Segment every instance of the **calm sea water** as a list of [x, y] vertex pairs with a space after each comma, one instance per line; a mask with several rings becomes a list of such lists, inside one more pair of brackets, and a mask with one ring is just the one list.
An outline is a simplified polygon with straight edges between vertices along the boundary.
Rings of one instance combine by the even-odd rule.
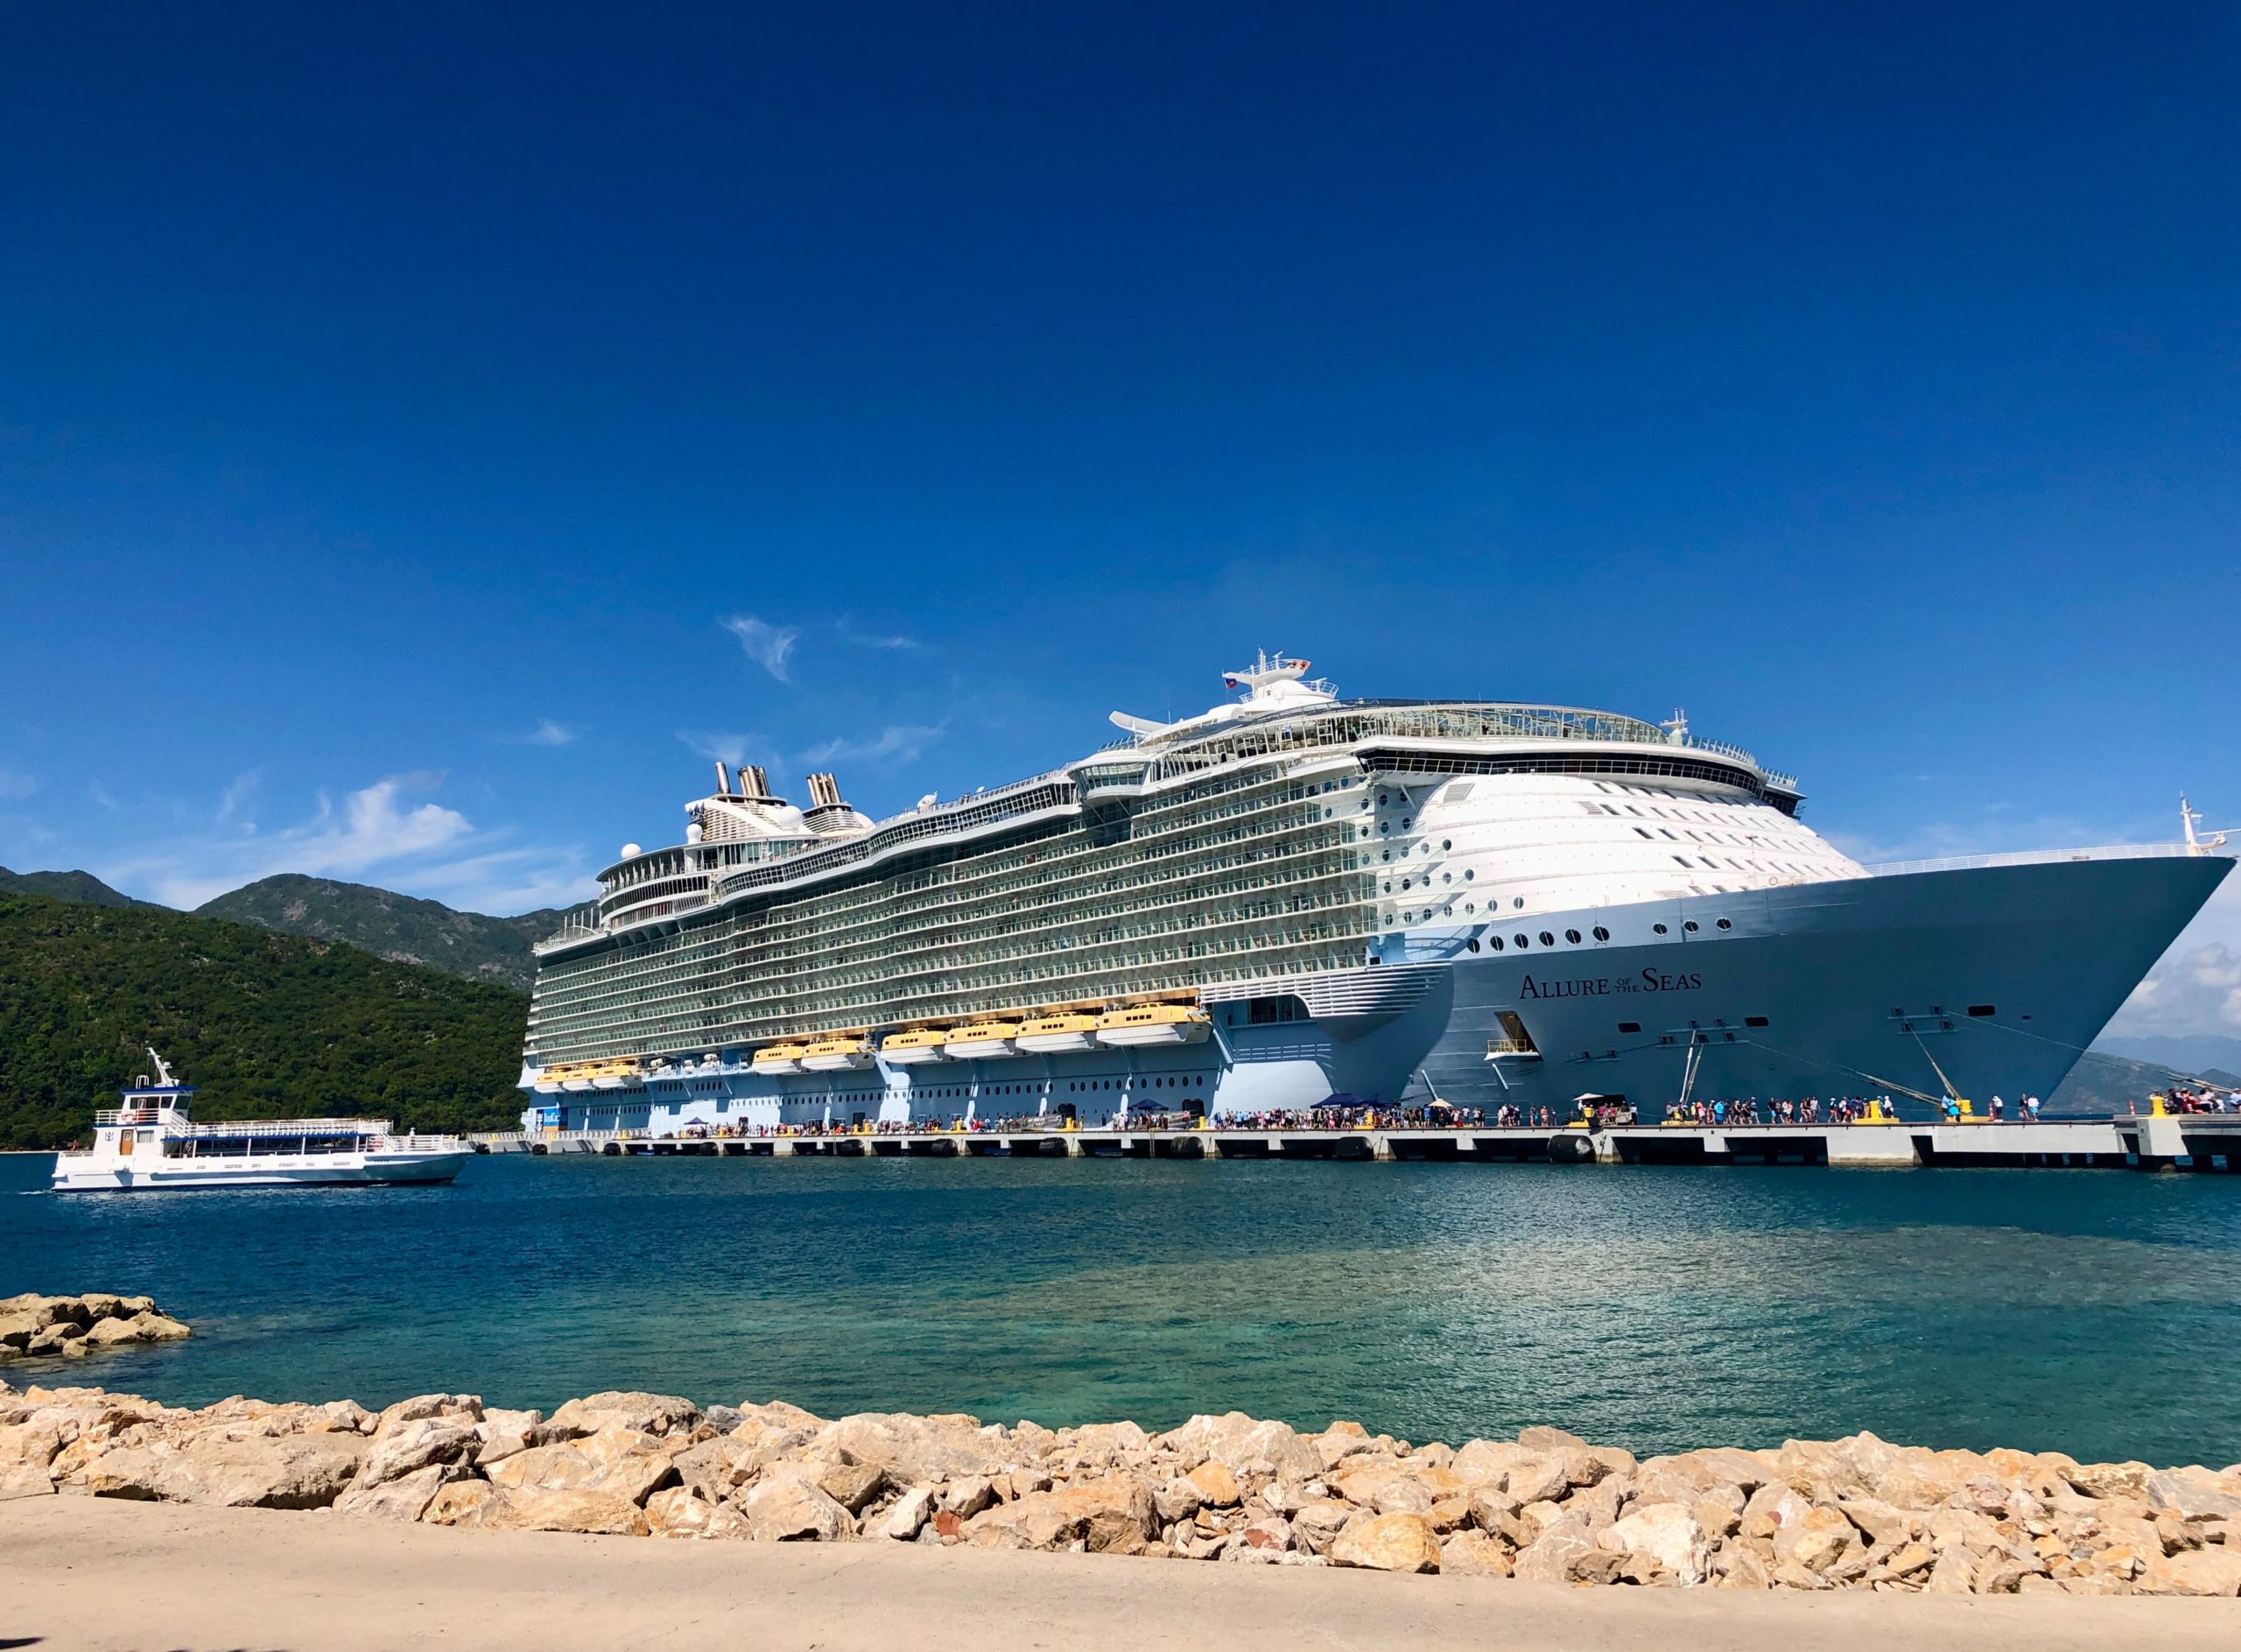
[[1908, 1443], [2065, 1449], [2083, 1458], [2227, 1464], [2241, 1451], [2241, 1177], [2081, 1172], [1017, 1161], [476, 1159], [452, 1188], [59, 1197], [42, 1192], [50, 1160], [0, 1157], [0, 1290], [148, 1291], [198, 1327], [192, 1341], [68, 1366], [69, 1377], [197, 1404], [231, 1394], [380, 1402], [439, 1388], [541, 1407], [598, 1388], [639, 1388], [722, 1402], [783, 1397], [826, 1414], [868, 1409], [954, 1410], [1054, 1424], [1128, 1417], [1155, 1427], [1230, 1407], [1316, 1427], [1342, 1417], [1417, 1440], [1502, 1434], [1546, 1421], [1640, 1451], [1834, 1436], [1864, 1427]]

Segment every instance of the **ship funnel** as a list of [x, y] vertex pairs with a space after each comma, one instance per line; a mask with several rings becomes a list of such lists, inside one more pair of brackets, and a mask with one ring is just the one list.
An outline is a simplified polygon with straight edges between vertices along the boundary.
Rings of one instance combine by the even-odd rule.
[[717, 791], [719, 796], [730, 795], [734, 790], [726, 763], [721, 760], [718, 760], [713, 763], [718, 782]]
[[739, 772], [739, 791], [750, 800], [769, 800], [769, 796], [765, 769], [759, 765], [741, 764]]
[[814, 773], [805, 777], [812, 806], [818, 808], [838, 806], [840, 801], [835, 777], [830, 773]]
[[803, 818], [811, 829], [820, 833], [847, 833], [860, 829], [859, 819], [852, 807], [841, 800], [835, 777], [830, 773], [816, 773], [805, 777], [811, 803]]

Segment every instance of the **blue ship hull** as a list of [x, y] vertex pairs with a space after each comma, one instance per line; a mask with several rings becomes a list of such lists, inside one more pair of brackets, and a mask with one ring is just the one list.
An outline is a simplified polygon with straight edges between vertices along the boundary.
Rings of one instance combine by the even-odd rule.
[[1565, 1116], [1580, 1093], [1621, 1094], [1652, 1115], [1683, 1092], [1709, 1099], [1956, 1093], [1978, 1100], [2049, 1093], [2234, 864], [2227, 855], [2104, 854], [1861, 878], [1562, 913], [1385, 938], [1379, 967], [1350, 972], [1341, 990], [1269, 982], [1258, 998], [1212, 1002], [1213, 1037], [1197, 1045], [863, 1069], [835, 1075], [759, 1077], [739, 1067], [652, 1080], [643, 1091], [535, 1097], [525, 1128], [669, 1130], [692, 1124], [751, 1129], [792, 1124], [1071, 1114], [1093, 1125], [1126, 1108], [1235, 1115], [1317, 1106], [1336, 1093], [1384, 1101], [1553, 1109]]

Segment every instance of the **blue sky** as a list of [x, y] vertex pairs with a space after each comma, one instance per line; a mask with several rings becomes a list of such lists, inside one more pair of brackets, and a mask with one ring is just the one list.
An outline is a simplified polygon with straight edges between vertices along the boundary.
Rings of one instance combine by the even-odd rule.
[[[715, 754], [767, 762], [790, 793], [818, 766], [872, 813], [1024, 775], [1101, 742], [1106, 710], [1196, 711], [1258, 645], [1307, 653], [1348, 692], [1538, 699], [1670, 714], [1802, 775], [1814, 825], [1868, 858], [2174, 836], [2178, 792], [2241, 825], [2230, 630], [2240, 591], [2241, 12], [2165, 7], [727, 7], [15, 8], [0, 32], [0, 864], [88, 867], [137, 894], [186, 903], [274, 869], [313, 870], [500, 911], [577, 898], [621, 842], [673, 837]], [[2241, 1030], [2241, 890], [2191, 931], [2128, 1022], [2140, 1030]]]

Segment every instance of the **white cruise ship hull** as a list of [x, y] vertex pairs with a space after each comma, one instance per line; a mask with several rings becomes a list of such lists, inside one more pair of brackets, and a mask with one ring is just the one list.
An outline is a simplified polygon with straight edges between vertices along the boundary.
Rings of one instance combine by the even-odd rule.
[[2049, 1093], [2234, 864], [2231, 857], [2114, 852], [1887, 875], [1504, 919], [1500, 954], [1489, 924], [1386, 936], [1377, 966], [1205, 989], [1213, 1036], [1184, 1044], [1174, 1027], [1135, 1030], [1161, 1042], [1085, 1046], [917, 1068], [932, 1051], [897, 1052], [861, 1072], [771, 1080], [731, 1067], [720, 1099], [655, 1082], [635, 1109], [531, 1107], [523, 1128], [666, 1129], [690, 1123], [763, 1129], [820, 1121], [867, 1121], [1070, 1114], [1096, 1125], [1125, 1110], [1199, 1110], [1217, 1116], [1321, 1106], [1336, 1095], [1386, 1104], [1542, 1108], [1566, 1118], [1579, 1093], [1619, 1094], [1653, 1114], [1683, 1093], [1704, 1099], [1890, 1094], [1921, 1114], [1948, 1082], [1972, 1100]]
[[324, 1155], [269, 1154], [218, 1159], [143, 1157], [96, 1159], [93, 1155], [59, 1155], [52, 1187], [58, 1192], [123, 1192], [309, 1186], [433, 1185], [452, 1182], [472, 1155], [466, 1150], [428, 1153], [390, 1151]]

